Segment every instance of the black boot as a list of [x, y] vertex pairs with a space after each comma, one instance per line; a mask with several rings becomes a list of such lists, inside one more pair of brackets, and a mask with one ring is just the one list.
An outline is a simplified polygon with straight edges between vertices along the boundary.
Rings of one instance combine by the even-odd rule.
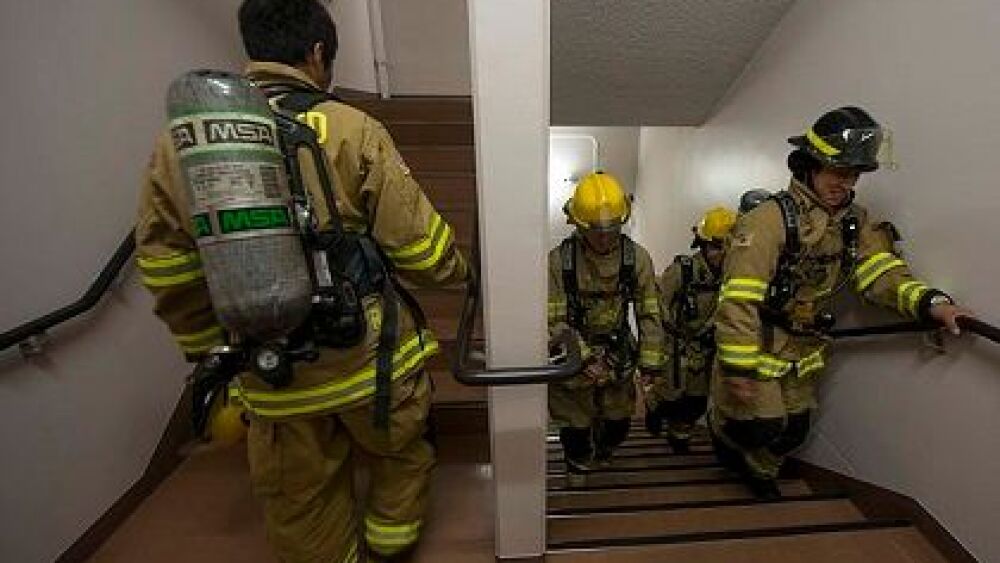
[[774, 479], [764, 478], [751, 475], [744, 475], [744, 482], [757, 500], [768, 501], [780, 499], [782, 495]]
[[690, 448], [689, 439], [685, 438], [680, 438], [669, 435], [667, 437], [667, 441], [674, 454], [681, 455], [685, 455], [690, 453]]
[[644, 420], [645, 424], [645, 427], [650, 434], [654, 436], [660, 436], [662, 432], [663, 418], [662, 414], [658, 405], [657, 408], [647, 408]]

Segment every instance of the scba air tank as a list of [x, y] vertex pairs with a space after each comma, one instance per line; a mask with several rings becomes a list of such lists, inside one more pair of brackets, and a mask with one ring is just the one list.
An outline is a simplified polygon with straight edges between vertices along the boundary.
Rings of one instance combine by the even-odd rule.
[[196, 232], [196, 240], [216, 316], [229, 332], [262, 344], [286, 335], [304, 322], [310, 310], [311, 283], [300, 238], [290, 208], [291, 200], [275, 123], [266, 96], [243, 77], [222, 71], [200, 70], [187, 73], [172, 82], [167, 95], [167, 108], [173, 140], [188, 190], [190, 212]]

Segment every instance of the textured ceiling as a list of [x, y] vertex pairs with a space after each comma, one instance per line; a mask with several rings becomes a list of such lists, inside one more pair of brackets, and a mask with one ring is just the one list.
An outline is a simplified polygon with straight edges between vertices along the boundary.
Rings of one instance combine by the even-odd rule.
[[702, 123], [789, 7], [793, 0], [551, 0], [551, 125], [697, 125]]

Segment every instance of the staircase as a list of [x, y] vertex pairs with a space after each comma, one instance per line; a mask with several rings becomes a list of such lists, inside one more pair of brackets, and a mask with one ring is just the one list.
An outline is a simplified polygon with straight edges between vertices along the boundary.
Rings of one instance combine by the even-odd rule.
[[718, 464], [704, 431], [694, 437], [689, 455], [672, 454], [663, 438], [652, 437], [639, 423], [634, 423], [629, 440], [619, 449], [611, 467], [591, 473], [584, 486], [568, 487], [557, 437], [548, 438], [547, 513], [547, 562], [572, 563], [631, 562], [768, 563], [798, 562], [821, 563], [916, 563], [948, 561], [906, 520], [868, 518], [845, 492], [817, 492], [799, 477], [780, 480], [782, 499], [774, 501], [757, 501], [733, 474]]

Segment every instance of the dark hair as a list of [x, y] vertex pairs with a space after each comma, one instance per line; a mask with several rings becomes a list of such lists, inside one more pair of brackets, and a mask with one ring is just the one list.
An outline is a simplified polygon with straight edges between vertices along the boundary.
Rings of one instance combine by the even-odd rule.
[[811, 187], [812, 179], [812, 172], [816, 172], [822, 169], [822, 164], [813, 156], [803, 149], [795, 149], [787, 156], [787, 165], [792, 174], [795, 179], [804, 184]]
[[295, 66], [305, 62], [308, 54], [316, 43], [323, 43], [325, 59], [324, 64], [329, 67], [335, 57], [338, 46], [336, 27], [327, 9], [317, 0], [244, 0], [238, 12], [239, 28], [247, 55], [251, 60], [277, 62]]

